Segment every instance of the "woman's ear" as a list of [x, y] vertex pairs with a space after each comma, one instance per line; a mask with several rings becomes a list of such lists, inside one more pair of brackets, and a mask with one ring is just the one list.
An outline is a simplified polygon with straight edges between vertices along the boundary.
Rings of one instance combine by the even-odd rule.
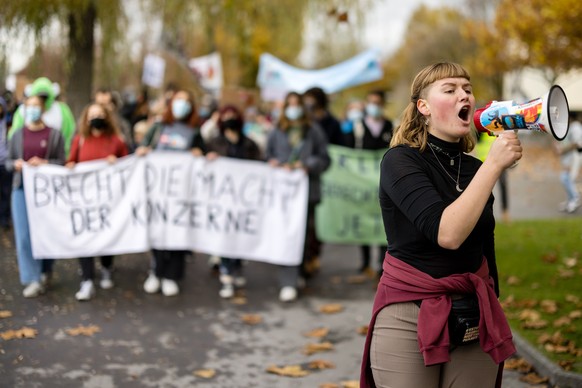
[[426, 100], [422, 99], [418, 99], [416, 104], [417, 108], [422, 115], [426, 116], [430, 116], [430, 109]]

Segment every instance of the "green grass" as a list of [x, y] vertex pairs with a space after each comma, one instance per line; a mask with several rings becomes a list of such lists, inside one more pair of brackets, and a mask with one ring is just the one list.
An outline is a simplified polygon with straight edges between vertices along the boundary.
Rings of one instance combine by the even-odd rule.
[[[582, 318], [573, 318], [570, 323], [556, 328], [553, 323], [560, 317], [567, 316], [573, 312], [582, 310], [582, 217], [568, 219], [552, 220], [519, 221], [506, 224], [498, 223], [495, 233], [496, 239], [496, 254], [500, 279], [501, 299], [513, 330], [517, 332], [547, 357], [558, 364], [570, 364], [573, 372], [582, 373], [582, 322]], [[579, 354], [548, 352], [543, 344], [538, 343], [538, 338], [545, 333], [552, 335], [559, 331], [563, 340], [560, 345], [574, 345]], [[548, 323], [546, 327], [538, 329], [529, 329], [524, 327], [524, 320], [518, 318], [526, 308], [541, 313], [541, 319]], [[543, 299], [557, 302], [558, 310], [554, 313], [545, 312], [540, 303]]]

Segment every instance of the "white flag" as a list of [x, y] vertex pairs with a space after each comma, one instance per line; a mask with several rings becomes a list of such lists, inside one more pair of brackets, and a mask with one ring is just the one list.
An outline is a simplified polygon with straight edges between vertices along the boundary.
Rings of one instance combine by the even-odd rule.
[[152, 54], [148, 54], [144, 60], [144, 64], [142, 78], [142, 82], [146, 85], [156, 88], [161, 88], [163, 84], [165, 71], [165, 61], [162, 57]]
[[223, 75], [221, 58], [219, 52], [215, 52], [208, 55], [190, 59], [189, 64], [190, 69], [196, 74], [202, 87], [218, 95], [223, 85]]

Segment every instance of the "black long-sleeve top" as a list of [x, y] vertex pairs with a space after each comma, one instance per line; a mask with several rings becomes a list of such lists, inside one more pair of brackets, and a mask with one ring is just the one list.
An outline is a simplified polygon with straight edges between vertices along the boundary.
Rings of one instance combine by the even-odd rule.
[[[462, 158], [459, 182], [460, 189], [465, 189], [472, 179], [482, 163], [477, 159], [459, 151], [459, 143], [448, 143], [429, 134], [429, 142], [443, 150], [433, 153], [428, 145], [422, 154], [418, 149], [403, 145], [392, 148], [384, 156], [381, 166], [379, 197], [383, 220], [390, 254], [435, 278], [445, 277], [456, 273], [475, 272], [480, 266], [484, 255], [487, 259], [491, 275], [495, 281], [495, 290], [498, 295], [498, 279], [494, 248], [494, 235], [495, 221], [493, 213], [493, 195], [491, 195], [474, 229], [458, 249], [450, 250], [438, 246], [438, 230], [444, 209], [462, 194], [455, 189], [460, 157]], [[450, 165], [451, 158], [447, 155], [455, 157], [453, 166]], [[444, 168], [450, 175], [445, 173]]]

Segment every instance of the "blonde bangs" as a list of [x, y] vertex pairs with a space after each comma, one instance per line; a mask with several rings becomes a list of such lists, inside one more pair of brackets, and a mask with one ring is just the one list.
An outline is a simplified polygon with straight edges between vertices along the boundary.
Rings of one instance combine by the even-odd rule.
[[437, 63], [426, 68], [417, 75], [417, 78], [422, 79], [421, 89], [424, 89], [431, 84], [442, 79], [449, 78], [464, 78], [470, 81], [470, 77], [467, 71], [460, 65], [456, 63]]

